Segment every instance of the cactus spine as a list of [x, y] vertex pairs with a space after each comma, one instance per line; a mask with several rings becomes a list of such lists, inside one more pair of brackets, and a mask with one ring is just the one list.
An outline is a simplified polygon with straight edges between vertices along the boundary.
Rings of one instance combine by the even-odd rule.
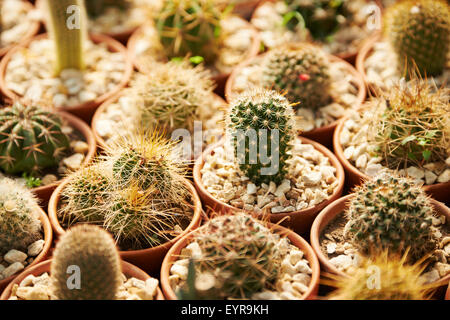
[[[87, 39], [87, 22], [85, 8], [83, 0], [47, 0], [47, 8], [48, 14], [47, 27], [52, 38], [55, 51], [54, 74], [59, 75], [62, 70], [70, 68], [80, 70], [84, 69], [84, 50]], [[98, 0], [86, 0], [90, 2], [95, 2]]]
[[32, 193], [27, 189], [14, 180], [7, 178], [0, 178], [0, 254], [3, 254], [12, 249], [21, 250], [25, 250], [29, 245], [37, 240], [41, 239], [41, 224], [38, 213], [38, 204], [36, 199]]
[[443, 71], [447, 63], [447, 58], [450, 46], [450, 7], [444, 0], [407, 0], [398, 2], [389, 8], [385, 14], [384, 23], [384, 32], [397, 55], [399, 65], [402, 69], [399, 71], [404, 71], [406, 66], [414, 69], [416, 64], [422, 76], [428, 75], [435, 76], [440, 75]]
[[25, 172], [26, 173], [33, 173], [48, 167], [57, 166], [64, 152], [68, 150], [69, 146], [69, 138], [61, 131], [62, 121], [58, 115], [35, 105], [25, 106], [20, 103], [16, 103], [13, 105], [0, 110], [0, 127], [2, 138], [0, 141], [0, 168], [7, 173], [14, 174]]
[[[68, 230], [61, 238], [57, 244], [51, 264], [51, 275], [55, 297], [60, 300], [115, 300], [119, 287], [122, 282], [121, 275], [120, 258], [113, 239], [107, 232], [96, 226], [82, 224], [74, 227]], [[80, 282], [80, 289], [71, 288], [67, 285], [70, 274], [68, 271], [75, 266], [79, 268]]]
[[262, 66], [263, 74], [262, 83], [264, 87], [271, 88], [281, 92], [285, 92], [288, 100], [293, 103], [299, 103], [301, 107], [309, 108], [314, 110], [324, 106], [331, 102], [331, 81], [329, 73], [329, 64], [328, 59], [324, 52], [319, 48], [311, 45], [304, 44], [300, 45], [292, 44], [288, 44], [270, 51], [269, 51]]
[[281, 95], [274, 91], [260, 90], [255, 91], [243, 94], [232, 103], [228, 117], [229, 125], [229, 133], [233, 143], [235, 152], [235, 158], [240, 168], [250, 180], [258, 184], [273, 182], [278, 183], [283, 180], [287, 172], [287, 161], [290, 157], [290, 151], [292, 147], [292, 142], [295, 136], [292, 127], [293, 111], [288, 101]]

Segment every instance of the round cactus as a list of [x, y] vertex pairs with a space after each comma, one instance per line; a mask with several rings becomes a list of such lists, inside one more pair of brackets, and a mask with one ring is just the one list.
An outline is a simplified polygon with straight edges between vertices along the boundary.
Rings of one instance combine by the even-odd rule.
[[39, 219], [37, 200], [31, 192], [19, 183], [9, 178], [0, 178], [0, 254], [3, 254], [12, 249], [21, 250], [26, 250], [30, 244], [42, 238], [41, 231], [41, 223]]
[[155, 24], [159, 34], [162, 43], [169, 58], [189, 55], [196, 56], [201, 56], [208, 62], [213, 61], [218, 53], [217, 47], [218, 34], [220, 27], [221, 12], [215, 5], [214, 0], [168, 0], [163, 2], [162, 10], [155, 16]]
[[402, 253], [409, 250], [411, 260], [421, 258], [436, 247], [432, 224], [433, 208], [421, 187], [414, 184], [412, 179], [382, 176], [369, 180], [357, 188], [351, 201], [347, 213], [349, 220], [345, 231], [350, 234], [352, 242], [365, 253], [371, 253], [386, 249], [393, 253]]
[[400, 72], [405, 72], [405, 67], [414, 70], [416, 65], [422, 76], [429, 75], [436, 76], [442, 73], [447, 63], [447, 58], [450, 47], [450, 6], [444, 0], [408, 0], [401, 1], [389, 8], [385, 14], [384, 21], [384, 31], [388, 40], [398, 56], [398, 63], [401, 68]]
[[268, 52], [262, 67], [263, 76], [262, 81], [263, 86], [269, 88], [285, 93], [288, 100], [293, 103], [299, 103], [299, 107], [303, 107], [315, 110], [331, 102], [331, 97], [330, 93], [331, 83], [328, 58], [320, 48], [306, 44], [299, 45], [295, 44], [288, 44], [272, 50]]
[[20, 103], [15, 103], [14, 105], [0, 110], [0, 131], [2, 137], [0, 141], [0, 168], [5, 172], [11, 174], [24, 173], [33, 173], [45, 168], [57, 166], [60, 160], [69, 147], [69, 139], [65, 133], [61, 130], [62, 120], [58, 115], [35, 105], [25, 106]]
[[114, 300], [122, 281], [122, 276], [119, 255], [112, 237], [105, 231], [98, 227], [90, 225], [82, 224], [69, 229], [61, 238], [57, 244], [54, 253], [51, 265], [51, 273], [53, 292], [56, 298], [60, 300]]
[[290, 152], [295, 135], [292, 128], [293, 112], [289, 102], [281, 95], [274, 91], [256, 90], [241, 95], [232, 102], [228, 118], [229, 133], [233, 143], [235, 152], [235, 158], [240, 168], [250, 180], [257, 184], [273, 182], [278, 183], [282, 181], [287, 173], [287, 161], [290, 157]]

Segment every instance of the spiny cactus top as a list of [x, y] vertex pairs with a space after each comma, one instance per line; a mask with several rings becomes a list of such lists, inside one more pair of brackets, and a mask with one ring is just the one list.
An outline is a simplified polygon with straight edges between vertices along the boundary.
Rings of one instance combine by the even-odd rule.
[[262, 67], [263, 72], [262, 85], [266, 88], [272, 88], [275, 90], [286, 93], [286, 96], [291, 103], [299, 103], [299, 107], [309, 108], [313, 110], [326, 105], [331, 102], [330, 90], [331, 86], [331, 82], [329, 72], [329, 63], [326, 54], [318, 47], [307, 44], [288, 44], [272, 50], [268, 52]]
[[285, 162], [291, 157], [290, 152], [295, 135], [292, 128], [293, 112], [289, 102], [281, 95], [274, 91], [258, 89], [241, 95], [232, 102], [228, 118], [229, 133], [235, 149], [235, 157], [240, 168], [250, 180], [258, 184], [273, 182], [280, 183], [287, 173], [288, 166]]
[[450, 91], [447, 87], [436, 91], [435, 87], [422, 80], [414, 80], [407, 83], [403, 81], [393, 86], [383, 96], [376, 100], [380, 105], [374, 106], [380, 111], [370, 119], [371, 125], [369, 131], [369, 137], [375, 141], [377, 148], [376, 152], [380, 155], [391, 169], [404, 168], [410, 165], [421, 166], [429, 162], [435, 162], [444, 161], [450, 154], [450, 105], [449, 101]]
[[218, 53], [217, 41], [220, 31], [220, 25], [221, 13], [215, 4], [213, 0], [164, 0], [162, 10], [156, 15], [155, 22], [162, 43], [168, 57], [177, 57], [189, 55], [194, 56], [202, 56], [208, 62], [213, 61]]
[[417, 263], [412, 265], [408, 264], [406, 255], [402, 257], [389, 255], [386, 251], [369, 258], [364, 258], [361, 265], [351, 277], [340, 277], [326, 282], [326, 284], [336, 288], [328, 297], [332, 300], [426, 300], [431, 298], [432, 285], [425, 285], [421, 275], [425, 267], [423, 264]]
[[59, 115], [35, 105], [26, 106], [20, 103], [16, 103], [10, 107], [7, 107], [0, 110], [0, 167], [5, 173], [15, 174], [24, 172], [28, 173], [32, 173], [48, 167], [58, 166], [60, 160], [69, 147], [69, 139], [63, 132], [61, 128], [62, 121]]
[[350, 232], [350, 236], [353, 243], [366, 253], [376, 252], [387, 249], [392, 253], [402, 253], [409, 248], [410, 259], [418, 260], [435, 248], [435, 239], [432, 225], [433, 207], [421, 187], [414, 184], [413, 180], [404, 178], [380, 176], [366, 182], [357, 188], [348, 208], [347, 214], [349, 219], [346, 229]]
[[51, 265], [51, 273], [53, 292], [56, 298], [60, 300], [115, 300], [121, 281], [122, 276], [119, 255], [113, 239], [107, 232], [100, 228], [95, 226], [85, 224], [81, 224], [69, 229], [61, 238], [58, 242], [55, 249]]
[[27, 246], [37, 240], [41, 239], [41, 223], [39, 219], [38, 206], [37, 200], [31, 192], [19, 183], [9, 178], [0, 178], [0, 255], [12, 249], [21, 250], [26, 250]]
[[138, 76], [131, 87], [131, 95], [137, 99], [136, 104], [139, 108], [141, 119], [141, 127], [146, 128], [164, 128], [170, 134], [173, 130], [182, 128], [193, 129], [193, 124], [197, 111], [202, 104], [208, 104], [212, 99], [213, 90], [214, 86], [209, 73], [200, 65], [194, 68], [186, 61], [180, 62], [158, 63], [152, 64], [149, 74]]
[[409, 69], [414, 68], [414, 62], [423, 76], [428, 75], [436, 76], [442, 73], [447, 63], [447, 58], [450, 47], [450, 8], [448, 3], [444, 0], [405, 0], [395, 4], [386, 11], [384, 19], [384, 31], [390, 43], [398, 55], [398, 61], [403, 73], [405, 69], [405, 61], [408, 65]]

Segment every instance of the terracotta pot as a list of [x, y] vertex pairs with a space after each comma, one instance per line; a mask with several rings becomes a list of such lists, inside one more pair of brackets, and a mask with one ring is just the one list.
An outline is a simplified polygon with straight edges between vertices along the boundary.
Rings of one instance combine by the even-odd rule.
[[[70, 125], [72, 127], [81, 133], [85, 139], [89, 149], [86, 155], [82, 165], [84, 166], [90, 163], [93, 159], [96, 153], [97, 147], [95, 137], [90, 128], [87, 124], [78, 118], [66, 112], [58, 111], [62, 118], [67, 121]], [[57, 181], [48, 185], [38, 187], [31, 190], [42, 201], [41, 205], [47, 205], [49, 199], [52, 193], [62, 180]]]
[[[338, 186], [332, 195], [321, 203], [313, 207], [287, 213], [268, 214], [272, 223], [279, 223], [282, 219], [281, 225], [291, 228], [300, 234], [304, 234], [308, 232], [315, 218], [320, 211], [330, 203], [337, 199], [342, 195], [344, 184], [344, 172], [342, 167], [336, 157], [327, 149], [323, 146], [315, 142], [303, 137], [299, 137], [303, 144], [312, 144], [315, 149], [319, 151], [329, 159], [331, 165], [336, 168], [336, 177], [338, 181]], [[219, 146], [223, 145], [224, 140], [212, 145], [205, 150], [201, 157], [196, 160], [193, 171], [193, 177], [196, 188], [204, 206], [218, 212], [224, 213], [228, 212], [245, 211], [235, 207], [213, 197], [206, 189], [202, 181], [201, 169], [202, 169], [206, 158], [213, 150]]]
[[[92, 119], [91, 128], [97, 142], [99, 146], [102, 150], [106, 149], [107, 145], [105, 141], [99, 134], [96, 128], [97, 128], [97, 124], [100, 118], [100, 115], [105, 112], [106, 109], [112, 104], [118, 101], [118, 100], [123, 94], [123, 92], [119, 92], [118, 94], [104, 102], [100, 106], [96, 111]], [[226, 103], [220, 96], [216, 95], [215, 94], [215, 98], [225, 105], [226, 105]]]
[[[136, 57], [135, 50], [138, 39], [140, 38], [145, 29], [145, 26], [136, 30], [131, 36], [128, 42], [127, 47], [131, 58], [137, 70], [143, 73], [149, 73], [146, 67], [140, 63], [138, 58]], [[251, 27], [253, 40], [251, 45], [245, 58], [246, 59], [256, 56], [259, 52], [260, 48], [260, 38], [259, 34], [253, 26]], [[225, 85], [230, 74], [217, 74], [212, 77], [216, 84], [215, 93], [220, 96], [224, 96]]]
[[447, 291], [446, 290], [445, 300], [450, 300], [450, 283], [449, 283]]
[[[106, 43], [109, 49], [113, 52], [119, 52], [123, 55], [125, 63], [125, 69], [123, 77], [120, 83], [114, 87], [114, 89], [93, 100], [71, 107], [57, 107], [58, 110], [69, 112], [76, 115], [89, 123], [97, 107], [104, 101], [113, 96], [123, 88], [128, 82], [133, 71], [133, 66], [125, 47], [117, 41], [109, 37], [98, 34], [91, 34], [90, 37], [94, 43]], [[20, 98], [21, 97], [9, 89], [8, 89], [5, 80], [5, 76], [6, 68], [14, 53], [29, 46], [31, 42], [47, 38], [47, 34], [41, 34], [22, 43], [11, 50], [7, 53], [0, 63], [0, 89], [4, 95], [13, 100]]]
[[[39, 32], [41, 25], [40, 21], [36, 20], [37, 21], [32, 22], [31, 26], [23, 37], [18, 43], [18, 44], [23, 43], [27, 41], [33, 37]], [[5, 47], [1, 48], [0, 49], [0, 58], [4, 56], [7, 52], [13, 48], [16, 44], [12, 44]], [[26, 1], [22, 1], [23, 5], [27, 7], [27, 11], [29, 11], [34, 10], [34, 6], [30, 3]]]
[[[331, 148], [333, 133], [337, 125], [338, 119], [332, 123], [326, 126], [314, 129], [307, 132], [301, 132], [301, 136], [303, 136]], [[340, 62], [344, 63], [355, 78], [358, 87], [357, 102], [353, 108], [358, 109], [364, 101], [366, 97], [366, 89], [361, 75], [347, 62], [335, 56], [329, 55], [330, 60], [334, 62]], [[235, 80], [242, 70], [252, 62], [255, 58], [254, 57], [244, 62], [234, 69], [227, 82], [225, 88], [225, 96], [229, 104], [237, 94], [235, 93], [234, 88]], [[256, 58], [260, 59], [268, 53], [266, 53]]]
[[[269, 226], [281, 234], [285, 234], [288, 237], [292, 244], [303, 251], [309, 263], [312, 270], [311, 282], [308, 287], [308, 291], [302, 296], [302, 300], [312, 300], [316, 298], [318, 292], [320, 273], [320, 269], [319, 262], [313, 250], [306, 240], [305, 240], [293, 231], [278, 225], [269, 224]], [[195, 232], [191, 232], [178, 241], [169, 251], [164, 259], [160, 273], [161, 281], [161, 285], [165, 298], [169, 300], [178, 300], [175, 293], [170, 285], [169, 277], [170, 275], [170, 268], [180, 254], [182, 249], [186, 247], [189, 241], [194, 236]]]
[[[163, 259], [165, 255], [172, 245], [179, 239], [192, 230], [196, 229], [201, 224], [202, 214], [202, 206], [199, 198], [191, 182], [186, 180], [186, 184], [190, 190], [193, 200], [194, 212], [192, 220], [190, 223], [182, 233], [173, 239], [161, 245], [151, 248], [138, 250], [122, 251], [119, 252], [122, 259], [135, 265], [152, 274], [156, 274], [159, 270]], [[66, 232], [59, 222], [57, 214], [61, 193], [70, 180], [66, 180], [58, 186], [51, 196], [48, 207], [49, 219], [57, 239]]]
[[365, 85], [369, 90], [372, 95], [379, 95], [382, 91], [375, 85], [370, 83], [367, 76], [364, 64], [369, 55], [372, 53], [374, 44], [379, 41], [382, 37], [380, 31], [365, 40], [360, 49], [356, 58], [355, 66], [357, 70], [363, 78]]
[[[335, 266], [331, 264], [325, 254], [322, 252], [319, 239], [322, 232], [332, 220], [340, 214], [346, 209], [353, 194], [351, 194], [337, 200], [326, 207], [316, 218], [312, 226], [310, 234], [310, 242], [314, 250], [320, 261], [320, 263], [324, 271], [343, 277], [351, 277], [343, 272], [338, 270]], [[450, 226], [450, 209], [440, 202], [433, 199], [431, 199], [431, 203], [438, 215], [444, 215], [446, 218], [446, 222], [447, 226]], [[440, 286], [448, 284], [450, 280], [450, 274], [437, 282]]]
[[[50, 222], [45, 212], [39, 207], [38, 208], [39, 214], [39, 218], [42, 224], [42, 228], [44, 235], [44, 242], [45, 240], [44, 246], [40, 254], [36, 256], [32, 263], [29, 264], [22, 272], [22, 274], [27, 272], [50, 255], [49, 251], [52, 244], [52, 240], [53, 236], [52, 229]], [[0, 292], [14, 279], [20, 277], [21, 273], [13, 275], [0, 281]]]
[[[36, 265], [32, 268], [23, 273], [12, 282], [5, 289], [0, 297], [0, 300], [8, 300], [11, 295], [12, 287], [16, 284], [18, 285], [29, 275], [39, 276], [46, 272], [50, 274], [51, 266], [51, 260], [47, 260]], [[121, 260], [121, 268], [123, 273], [129, 278], [133, 277], [144, 281], [150, 278], [150, 276], [142, 270], [130, 263]], [[164, 300], [164, 297], [158, 285], [156, 300]]]
[[[243, 1], [238, 3], [234, 5], [233, 12], [233, 13], [238, 15], [244, 18], [245, 19], [250, 19], [255, 9], [263, 2], [266, 2], [263, 0], [250, 0], [246, 1]], [[272, 1], [274, 0], [270, 0], [268, 1]]]
[[[344, 156], [344, 151], [339, 138], [345, 122], [349, 118], [344, 116], [339, 122], [335, 131], [333, 138], [333, 145], [335, 154], [343, 166], [345, 171], [346, 179], [346, 184], [348, 188], [352, 188], [357, 185], [370, 178], [369, 176], [363, 173], [347, 160]], [[424, 185], [423, 187], [424, 191], [435, 199], [439, 201], [450, 202], [450, 181], [445, 183], [438, 183], [430, 185]]]

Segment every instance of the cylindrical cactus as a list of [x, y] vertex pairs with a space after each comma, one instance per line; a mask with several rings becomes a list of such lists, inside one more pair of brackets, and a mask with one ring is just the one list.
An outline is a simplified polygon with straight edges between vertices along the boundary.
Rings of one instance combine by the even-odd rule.
[[384, 18], [384, 32], [388, 40], [398, 56], [398, 63], [404, 73], [406, 65], [409, 70], [415, 70], [416, 65], [422, 76], [429, 75], [433, 76], [440, 75], [443, 71], [447, 63], [447, 59], [450, 46], [450, 5], [443, 0], [405, 0], [397, 3], [390, 7], [386, 12]]
[[155, 17], [155, 24], [168, 57], [174, 57], [185, 56], [189, 54], [193, 56], [201, 56], [208, 62], [213, 61], [217, 53], [217, 41], [220, 30], [221, 11], [215, 5], [213, 0], [165, 0], [160, 12]]
[[0, 254], [3, 254], [12, 249], [21, 250], [25, 250], [32, 243], [42, 237], [41, 232], [41, 223], [39, 219], [37, 200], [31, 192], [19, 183], [9, 178], [0, 178]]
[[99, 16], [103, 14], [104, 13], [106, 8], [111, 7], [115, 7], [124, 10], [130, 5], [130, 0], [84, 0], [87, 12], [89, 16], [90, 17], [94, 18]]
[[56, 298], [60, 300], [115, 300], [119, 287], [122, 282], [122, 276], [120, 264], [120, 258], [113, 239], [107, 232], [100, 228], [92, 225], [81, 224], [69, 229], [61, 238], [57, 244], [54, 253], [51, 265], [51, 275], [53, 287], [53, 293]]
[[[86, 13], [84, 4], [84, 0], [46, 0], [48, 16], [47, 23], [47, 28], [53, 41], [55, 51], [54, 72], [58, 76], [62, 70], [71, 68], [80, 70], [84, 68], [84, 54], [85, 44], [87, 40], [87, 24]], [[98, 0], [86, 0], [89, 2], [95, 2]]]
[[290, 104], [283, 96], [274, 91], [258, 89], [248, 93], [244, 93], [232, 102], [228, 117], [228, 130], [234, 146], [236, 160], [240, 168], [250, 180], [258, 184], [272, 182], [279, 183], [284, 179], [287, 172], [287, 166], [286, 162], [290, 157], [290, 152], [295, 135], [292, 128], [293, 112]]
[[328, 58], [321, 48], [312, 45], [306, 44], [288, 44], [272, 50], [268, 52], [262, 68], [263, 72], [262, 83], [264, 87], [269, 88], [285, 93], [289, 101], [293, 103], [299, 103], [299, 107], [309, 108], [314, 110], [324, 106], [331, 102], [331, 97], [330, 93], [331, 85], [331, 81], [329, 73], [329, 63]]
[[62, 122], [61, 117], [57, 114], [35, 105], [25, 106], [18, 102], [13, 105], [0, 110], [0, 129], [2, 137], [0, 141], [0, 168], [5, 172], [12, 174], [23, 173], [32, 173], [48, 167], [57, 166], [61, 158], [69, 147], [69, 139], [65, 133], [61, 130]]
[[392, 253], [402, 253], [409, 249], [410, 259], [419, 259], [434, 249], [436, 244], [432, 224], [433, 209], [428, 198], [420, 186], [415, 185], [412, 179], [404, 178], [399, 178], [392, 176], [380, 176], [367, 181], [356, 189], [347, 211], [349, 221], [345, 229], [353, 244], [366, 253], [378, 252], [382, 250], [388, 250]]

